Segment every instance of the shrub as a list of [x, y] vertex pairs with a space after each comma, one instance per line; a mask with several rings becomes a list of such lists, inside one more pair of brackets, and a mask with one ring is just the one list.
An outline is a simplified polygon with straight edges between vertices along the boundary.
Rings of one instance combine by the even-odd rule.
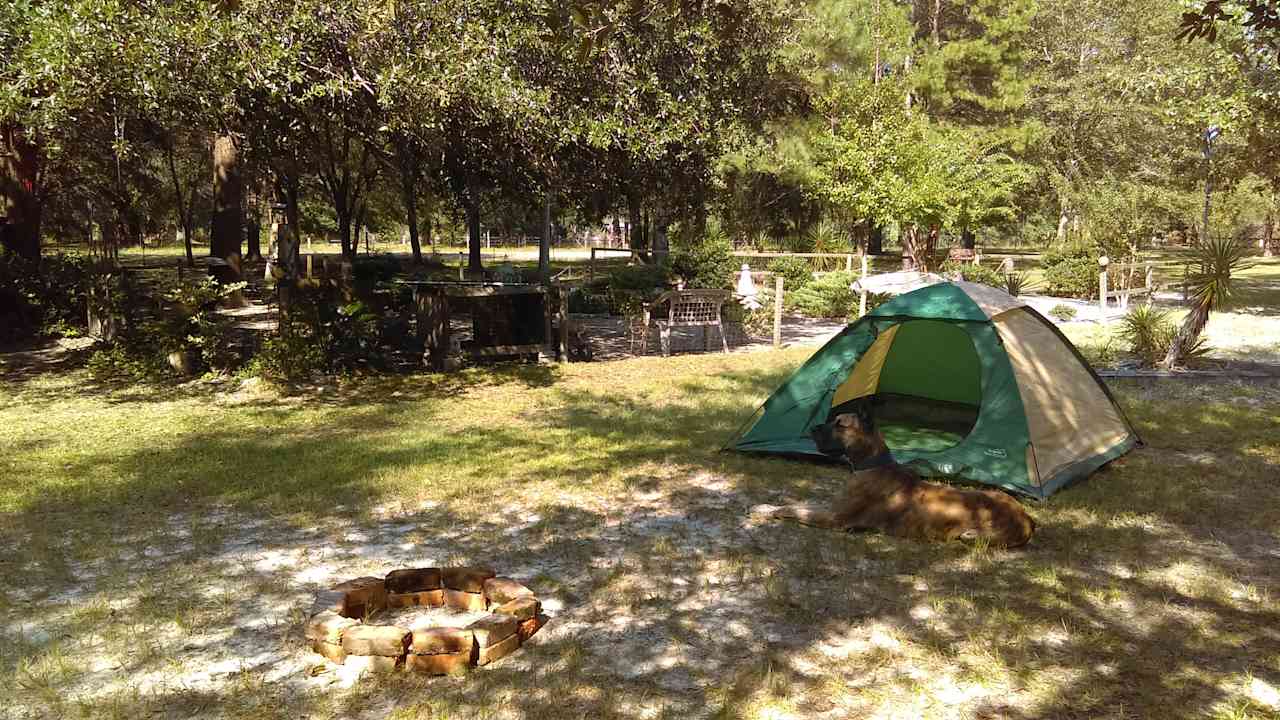
[[604, 290], [604, 298], [609, 314], [624, 316], [635, 312], [639, 307], [653, 299], [665, 289], [669, 281], [669, 270], [665, 265], [651, 265], [629, 266], [614, 271], [608, 278]]
[[97, 348], [88, 358], [86, 368], [97, 379], [117, 379], [122, 377], [138, 382], [149, 382], [161, 380], [172, 375], [173, 371], [162, 354], [146, 350], [121, 338]]
[[1004, 276], [1003, 289], [1010, 295], [1016, 297], [1031, 289], [1031, 285], [1028, 276], [1023, 273], [1013, 272]]
[[245, 283], [221, 285], [213, 277], [205, 277], [198, 280], [188, 280], [169, 287], [161, 296], [168, 306], [161, 320], [149, 324], [143, 328], [146, 339], [163, 353], [197, 350], [203, 365], [210, 369], [221, 371], [230, 369], [239, 361], [230, 344], [231, 321], [215, 312], [223, 300], [244, 287]]
[[93, 278], [91, 262], [83, 256], [57, 254], [44, 257], [38, 265], [14, 255], [0, 254], [0, 341], [10, 341], [33, 336], [76, 336], [86, 323], [88, 290]]
[[570, 288], [568, 299], [568, 312], [576, 314], [610, 314], [608, 278], [578, 287]]
[[854, 274], [843, 272], [830, 272], [815, 279], [794, 293], [788, 293], [784, 301], [787, 307], [809, 317], [834, 318], [856, 317], [860, 296], [849, 287], [857, 279]]
[[[1147, 304], [1133, 307], [1123, 318], [1119, 336], [1127, 343], [1129, 352], [1136, 357], [1143, 366], [1152, 367], [1163, 361], [1178, 335], [1178, 328], [1169, 311], [1159, 309]], [[1203, 338], [1198, 338], [1184, 358], [1189, 359], [1202, 357], [1207, 353], [1208, 348]]]
[[669, 259], [669, 270], [672, 275], [684, 279], [687, 287], [702, 289], [728, 289], [732, 287], [734, 273], [739, 268], [732, 254], [733, 250], [731, 242], [721, 234], [711, 234], [702, 241], [686, 245], [673, 252]]
[[783, 277], [784, 281], [784, 290], [800, 290], [814, 278], [809, 264], [804, 258], [790, 257], [778, 257], [768, 264], [767, 270]]
[[1100, 273], [1098, 262], [1101, 252], [1097, 245], [1092, 243], [1076, 243], [1060, 247], [1052, 248], [1044, 253], [1040, 263], [1045, 271], [1045, 282], [1046, 290], [1050, 295], [1086, 299], [1096, 299], [1098, 295], [1098, 277]]
[[263, 343], [259, 352], [246, 368], [246, 373], [273, 380], [296, 382], [307, 379], [316, 374], [325, 372], [328, 368], [328, 361], [323, 347], [307, 332], [299, 327], [290, 332], [286, 332], [267, 338]]
[[1077, 311], [1075, 307], [1063, 304], [1058, 304], [1049, 310], [1049, 315], [1054, 318], [1062, 322], [1068, 322], [1075, 319], [1077, 315]]
[[999, 272], [975, 263], [948, 261], [942, 265], [941, 270], [944, 275], [952, 276], [958, 273], [963, 281], [978, 283], [1001, 289], [1005, 288], [1005, 279]]

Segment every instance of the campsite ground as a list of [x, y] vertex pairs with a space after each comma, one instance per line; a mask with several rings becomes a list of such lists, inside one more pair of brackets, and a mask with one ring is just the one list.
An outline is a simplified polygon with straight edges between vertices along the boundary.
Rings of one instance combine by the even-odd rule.
[[[1118, 381], [1111, 383], [1148, 444], [1086, 481], [1031, 509], [1041, 527], [1032, 545], [1019, 551], [923, 544], [752, 521], [751, 506], [829, 497], [844, 479], [839, 469], [716, 452], [736, 426], [811, 350], [799, 348], [747, 354], [685, 356], [345, 382], [288, 393], [238, 380], [140, 388], [103, 386], [80, 372], [0, 375], [0, 717], [376, 717], [415, 718], [1143, 717], [1280, 718], [1280, 388], [1273, 382]], [[548, 602], [554, 621], [520, 653], [466, 678], [389, 677], [355, 685], [305, 652], [301, 626], [311, 593], [335, 581], [410, 565], [486, 563], [528, 581]]]

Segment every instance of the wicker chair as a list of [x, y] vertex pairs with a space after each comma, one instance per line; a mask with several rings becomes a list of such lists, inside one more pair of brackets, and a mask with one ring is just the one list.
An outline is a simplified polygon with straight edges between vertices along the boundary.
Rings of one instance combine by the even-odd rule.
[[[721, 319], [722, 306], [732, 297], [728, 290], [676, 290], [663, 293], [650, 304], [650, 314], [659, 331], [663, 354], [668, 357], [671, 353], [671, 328], [676, 327], [703, 327], [704, 350], [709, 350], [709, 328], [715, 327], [719, 332], [723, 351], [728, 353], [728, 345]], [[665, 318], [661, 318], [654, 310], [664, 305], [668, 308]]]

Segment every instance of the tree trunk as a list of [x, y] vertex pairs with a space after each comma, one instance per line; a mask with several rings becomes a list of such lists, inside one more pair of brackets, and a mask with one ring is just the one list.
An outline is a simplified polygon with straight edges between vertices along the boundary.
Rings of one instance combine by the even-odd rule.
[[247, 212], [245, 225], [247, 246], [246, 251], [246, 261], [258, 262], [262, 260], [260, 239], [262, 226], [262, 202], [263, 194], [260, 181], [247, 196], [246, 201]]
[[552, 227], [551, 200], [549, 191], [544, 197], [544, 212], [542, 234], [539, 246], [539, 276], [542, 284], [549, 284], [551, 275], [550, 264], [550, 251]]
[[482, 252], [481, 222], [478, 198], [472, 193], [465, 200], [466, 219], [468, 232], [468, 246], [469, 254], [468, 271], [472, 274], [478, 276], [483, 273]]
[[417, 189], [418, 163], [417, 158], [412, 149], [404, 139], [400, 138], [396, 146], [401, 179], [402, 202], [405, 210], [408, 223], [410, 245], [414, 264], [421, 264], [422, 260], [420, 244], [416, 193]]
[[871, 230], [869, 235], [868, 242], [867, 253], [873, 255], [880, 255], [884, 253], [883, 245], [884, 243], [884, 227], [880, 225], [875, 225]]
[[184, 233], [184, 245], [188, 267], [195, 267], [192, 243], [192, 236], [193, 232], [192, 221], [193, 216], [186, 202], [186, 197], [176, 165], [174, 139], [170, 138], [165, 144], [165, 151], [172, 184], [175, 195], [175, 206], [178, 223]]
[[1161, 365], [1165, 368], [1171, 368], [1183, 365], [1190, 351], [1199, 339], [1208, 321], [1210, 312], [1207, 306], [1197, 301], [1188, 314], [1179, 330], [1177, 335]]
[[0, 245], [7, 251], [32, 261], [38, 261], [40, 257], [40, 229], [43, 207], [38, 195], [39, 167], [39, 152], [37, 147], [27, 141], [22, 131], [13, 125], [0, 126]]
[[1264, 229], [1264, 236], [1262, 241], [1264, 257], [1273, 257], [1277, 255], [1277, 240], [1275, 234], [1275, 223], [1276, 193], [1273, 191], [1271, 207], [1267, 212]]
[[213, 185], [213, 215], [210, 242], [210, 256], [222, 259], [227, 264], [211, 266], [210, 272], [222, 283], [232, 283], [240, 280], [240, 262], [241, 238], [244, 230], [243, 215], [243, 184], [239, 162], [239, 152], [234, 138], [228, 134], [216, 138], [213, 145], [214, 180]]
[[353, 260], [355, 256], [355, 249], [352, 234], [352, 219], [350, 211], [345, 207], [340, 207], [338, 203], [335, 203], [335, 213], [337, 216], [338, 230], [343, 256], [349, 260]]
[[633, 193], [628, 193], [627, 198], [629, 243], [629, 247], [634, 250], [640, 250], [644, 249], [642, 231], [640, 202], [637, 195]]
[[962, 248], [973, 250], [976, 246], [976, 234], [970, 229], [967, 228], [962, 231], [961, 240]]
[[915, 269], [916, 243], [917, 228], [913, 225], [907, 225], [902, 228], [901, 235], [902, 248], [901, 261], [902, 270], [907, 271]]
[[1067, 237], [1067, 233], [1070, 221], [1070, 215], [1065, 206], [1061, 211], [1057, 228], [1056, 240], [1058, 244], [1064, 243]]

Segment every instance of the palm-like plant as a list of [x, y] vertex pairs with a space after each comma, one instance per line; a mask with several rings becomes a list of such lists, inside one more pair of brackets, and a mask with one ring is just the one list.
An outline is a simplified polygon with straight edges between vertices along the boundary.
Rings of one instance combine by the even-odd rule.
[[1185, 270], [1184, 281], [1192, 306], [1161, 364], [1166, 367], [1172, 367], [1180, 364], [1193, 354], [1211, 312], [1230, 302], [1234, 290], [1232, 277], [1245, 268], [1245, 246], [1231, 237], [1206, 238], [1195, 247], [1192, 262]]

